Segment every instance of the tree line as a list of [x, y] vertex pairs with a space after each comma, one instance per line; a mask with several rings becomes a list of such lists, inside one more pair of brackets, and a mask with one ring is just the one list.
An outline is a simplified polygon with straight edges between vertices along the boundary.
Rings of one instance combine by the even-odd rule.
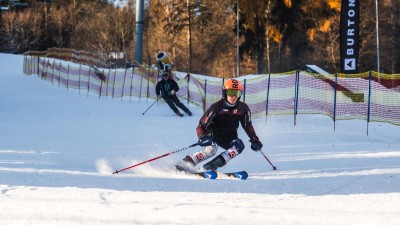
[[[157, 51], [164, 51], [170, 54], [176, 70], [222, 77], [230, 77], [238, 75], [284, 72], [298, 69], [307, 64], [315, 64], [332, 73], [339, 72], [340, 67], [339, 63], [340, 57], [339, 46], [340, 0], [214, 0], [147, 0], [144, 15], [143, 64], [154, 64]], [[123, 53], [125, 61], [132, 63], [134, 58], [135, 16], [134, 1], [130, 1], [127, 7], [117, 8], [102, 0], [71, 0], [35, 1], [31, 0], [27, 9], [16, 11], [2, 11], [0, 23], [0, 52], [23, 53], [30, 50], [42, 51], [52, 47], [69, 48], [94, 52], [106, 60], [111, 60], [116, 54]], [[378, 0], [379, 25], [380, 73], [400, 73], [400, 1], [394, 0]], [[360, 4], [360, 48], [359, 65], [360, 71], [377, 70], [377, 49], [375, 0], [362, 0]]]

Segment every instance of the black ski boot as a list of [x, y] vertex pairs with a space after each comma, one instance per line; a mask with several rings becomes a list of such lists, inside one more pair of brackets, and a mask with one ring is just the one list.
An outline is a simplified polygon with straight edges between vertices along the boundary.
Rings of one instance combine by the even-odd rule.
[[226, 162], [222, 155], [218, 155], [218, 156], [214, 158], [214, 159], [207, 163], [203, 165], [204, 170], [209, 171], [209, 170], [214, 171], [215, 171], [220, 167], [224, 166], [226, 163]]
[[182, 161], [175, 165], [175, 168], [179, 171], [191, 171], [194, 167], [195, 166], [194, 162], [190, 156], [189, 155], [185, 157]]

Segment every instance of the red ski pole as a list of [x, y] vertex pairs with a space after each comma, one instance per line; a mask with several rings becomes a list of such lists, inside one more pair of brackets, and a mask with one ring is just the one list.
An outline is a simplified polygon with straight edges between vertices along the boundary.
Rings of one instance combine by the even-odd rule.
[[151, 159], [145, 161], [131, 166], [125, 168], [120, 170], [117, 170], [111, 174], [118, 174], [120, 172], [130, 169], [134, 167], [139, 166], [146, 163], [162, 158], [173, 154], [187, 149], [198, 145], [198, 142], [187, 147], [173, 151], [174, 152], [167, 153]]
[[274, 171], [275, 170], [277, 169], [271, 162], [264, 153], [260, 150], [261, 153], [264, 157], [269, 163], [272, 167]]

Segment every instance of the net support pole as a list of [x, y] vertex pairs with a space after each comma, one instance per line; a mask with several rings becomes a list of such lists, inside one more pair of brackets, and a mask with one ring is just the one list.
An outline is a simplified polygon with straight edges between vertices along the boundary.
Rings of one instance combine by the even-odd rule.
[[370, 114], [370, 107], [371, 91], [371, 82], [372, 76], [372, 72], [370, 69], [369, 74], [368, 90], [368, 103], [367, 118], [367, 137], [368, 135], [369, 128]]

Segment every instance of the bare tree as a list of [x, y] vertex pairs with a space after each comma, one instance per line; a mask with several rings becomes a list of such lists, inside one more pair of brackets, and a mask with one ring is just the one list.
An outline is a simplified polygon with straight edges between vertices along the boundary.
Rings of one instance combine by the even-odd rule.
[[29, 11], [25, 13], [9, 12], [3, 13], [2, 18], [3, 22], [0, 31], [0, 36], [3, 41], [2, 50], [5, 51], [15, 53], [19, 53], [27, 51], [36, 46], [36, 47], [40, 45], [40, 40], [42, 32], [40, 25], [42, 21], [41, 16], [36, 13]]

